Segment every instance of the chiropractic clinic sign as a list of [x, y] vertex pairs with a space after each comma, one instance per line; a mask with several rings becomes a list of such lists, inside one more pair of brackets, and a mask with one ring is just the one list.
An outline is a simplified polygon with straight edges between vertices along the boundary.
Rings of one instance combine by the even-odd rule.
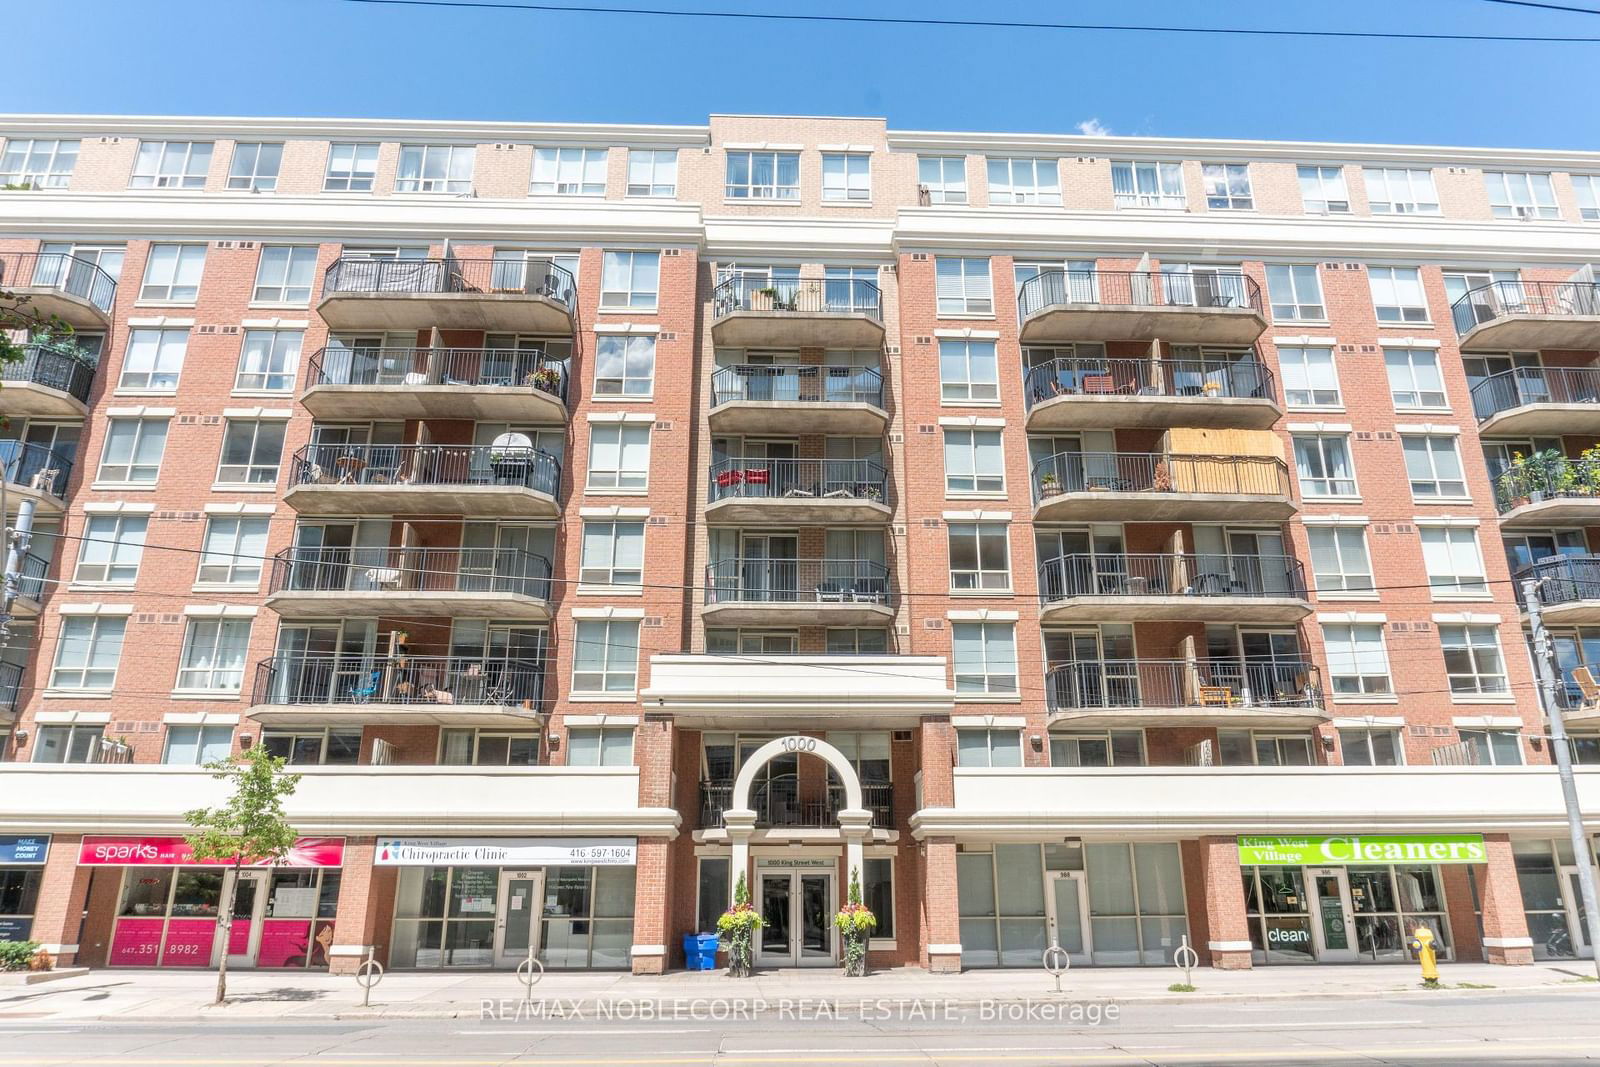
[[1400, 863], [1442, 864], [1475, 864], [1487, 862], [1487, 855], [1482, 836], [1478, 834], [1420, 834], [1416, 835], [1273, 836], [1240, 836], [1238, 842], [1241, 866], [1329, 866]]
[[636, 839], [632, 838], [378, 838], [374, 863], [378, 866], [534, 866], [557, 865], [595, 866], [633, 866], [636, 862]]

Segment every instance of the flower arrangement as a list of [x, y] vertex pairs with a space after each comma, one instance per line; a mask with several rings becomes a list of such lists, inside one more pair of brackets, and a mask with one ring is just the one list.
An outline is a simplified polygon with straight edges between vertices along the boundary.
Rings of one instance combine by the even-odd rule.
[[1060, 491], [1060, 482], [1058, 476], [1053, 472], [1046, 472], [1040, 475], [1040, 487], [1042, 492], [1048, 495], [1056, 493]]
[[730, 977], [748, 977], [752, 974], [753, 946], [754, 932], [765, 925], [764, 920], [751, 904], [746, 876], [741, 872], [737, 881], [733, 905], [718, 918], [717, 927], [729, 954], [729, 965], [727, 973]]
[[861, 977], [866, 975], [866, 957], [868, 940], [877, 923], [875, 914], [863, 904], [858, 869], [852, 869], [846, 904], [835, 914], [834, 924], [845, 940], [845, 977]]
[[1202, 389], [1207, 396], [1217, 396], [1221, 391], [1221, 382], [1214, 380], [1204, 382]]
[[559, 389], [561, 377], [559, 370], [553, 367], [544, 367], [529, 374], [526, 384], [548, 391], [555, 391]]

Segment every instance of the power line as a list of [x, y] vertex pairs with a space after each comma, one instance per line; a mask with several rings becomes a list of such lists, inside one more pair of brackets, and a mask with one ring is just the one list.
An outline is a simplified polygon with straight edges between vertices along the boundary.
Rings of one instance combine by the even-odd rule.
[[1594, 15], [1600, 15], [1600, 10], [1541, 2], [1534, 0], [1484, 0], [1484, 2], [1546, 10]]

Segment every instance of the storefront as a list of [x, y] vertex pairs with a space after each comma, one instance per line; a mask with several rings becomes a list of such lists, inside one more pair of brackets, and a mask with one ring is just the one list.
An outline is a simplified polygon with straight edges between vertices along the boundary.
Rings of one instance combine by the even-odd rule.
[[1593, 948], [1589, 943], [1579, 879], [1579, 872], [1571, 841], [1564, 836], [1553, 839], [1514, 840], [1512, 844], [1519, 884], [1533, 955], [1536, 960], [1555, 960], [1593, 957]]
[[394, 968], [513, 968], [532, 952], [548, 967], [558, 969], [627, 969], [631, 961], [635, 891], [636, 840], [632, 838], [519, 838], [439, 839], [379, 838], [374, 866], [398, 868], [389, 963]]
[[[301, 838], [280, 863], [251, 865], [235, 871], [226, 861], [197, 861], [181, 837], [90, 837], [82, 839], [79, 865], [113, 869], [120, 880], [114, 922], [106, 963], [110, 966], [209, 967], [226, 951], [230, 968], [326, 968], [339, 892], [344, 839]], [[232, 899], [232, 926], [225, 940], [218, 924], [223, 900]]]
[[24, 941], [30, 939], [40, 883], [50, 844], [50, 835], [0, 835], [0, 941]]

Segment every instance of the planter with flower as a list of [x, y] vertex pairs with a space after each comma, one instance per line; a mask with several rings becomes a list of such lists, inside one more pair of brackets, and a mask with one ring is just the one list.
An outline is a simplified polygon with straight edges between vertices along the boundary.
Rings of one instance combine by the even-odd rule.
[[764, 926], [764, 920], [751, 904], [745, 875], [741, 872], [736, 886], [733, 905], [718, 918], [717, 926], [721, 939], [729, 954], [728, 977], [749, 977], [753, 972], [753, 944], [755, 932]]
[[1215, 380], [1209, 380], [1203, 384], [1202, 389], [1205, 396], [1209, 398], [1215, 398], [1220, 395], [1222, 386], [1220, 382]]
[[858, 869], [852, 869], [847, 902], [836, 915], [834, 923], [844, 939], [845, 977], [861, 977], [866, 975], [866, 961], [868, 941], [878, 921], [872, 911], [863, 904]]

